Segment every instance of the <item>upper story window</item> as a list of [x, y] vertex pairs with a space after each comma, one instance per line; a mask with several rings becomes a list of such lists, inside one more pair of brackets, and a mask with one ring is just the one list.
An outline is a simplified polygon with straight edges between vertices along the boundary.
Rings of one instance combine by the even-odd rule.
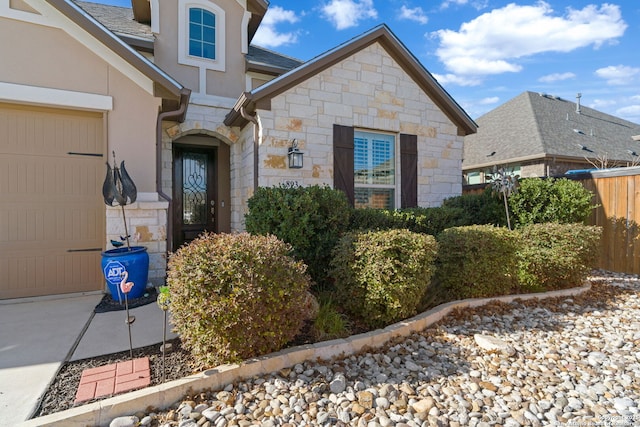
[[214, 60], [216, 59], [216, 15], [209, 11], [199, 8], [191, 8], [189, 11], [189, 55]]
[[218, 5], [206, 0], [179, 0], [178, 63], [199, 67], [201, 71], [208, 70], [225, 71], [225, 12]]

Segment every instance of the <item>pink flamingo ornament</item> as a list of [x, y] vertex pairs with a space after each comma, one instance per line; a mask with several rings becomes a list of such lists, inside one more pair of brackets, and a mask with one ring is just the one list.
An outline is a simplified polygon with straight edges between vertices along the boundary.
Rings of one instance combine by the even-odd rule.
[[120, 284], [120, 288], [121, 290], [124, 294], [128, 294], [131, 290], [133, 288], [134, 284], [133, 282], [127, 282], [128, 278], [128, 272], [125, 270], [122, 274], [122, 279]]
[[134, 282], [127, 282], [128, 278], [128, 272], [125, 270], [122, 274], [122, 279], [120, 285], [120, 290], [124, 293], [125, 299], [126, 316], [126, 321], [125, 321], [128, 326], [129, 337], [130, 351], [130, 356], [133, 360], [132, 349], [131, 325], [135, 320], [135, 316], [129, 316], [128, 299], [128, 294], [134, 286]]

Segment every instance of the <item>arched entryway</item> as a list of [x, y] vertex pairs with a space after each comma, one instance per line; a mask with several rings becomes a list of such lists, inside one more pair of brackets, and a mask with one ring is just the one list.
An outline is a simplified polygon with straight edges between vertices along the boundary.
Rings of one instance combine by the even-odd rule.
[[172, 145], [173, 183], [173, 210], [172, 220], [173, 240], [172, 251], [189, 242], [205, 231], [220, 232], [230, 232], [230, 153], [229, 146], [213, 136], [197, 134], [184, 136], [174, 141]]

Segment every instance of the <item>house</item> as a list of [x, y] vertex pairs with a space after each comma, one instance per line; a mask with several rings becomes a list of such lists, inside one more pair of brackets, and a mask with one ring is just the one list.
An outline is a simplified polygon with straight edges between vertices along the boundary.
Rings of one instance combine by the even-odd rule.
[[598, 111], [580, 104], [581, 94], [573, 102], [551, 95], [526, 91], [477, 119], [478, 133], [467, 135], [464, 139], [463, 171], [465, 184], [480, 184], [488, 181], [495, 165], [522, 177], [560, 176], [570, 170], [576, 170], [624, 166], [635, 166], [640, 164], [640, 125]]
[[[67, 0], [0, 0], [0, 38], [13, 42], [0, 44], [0, 171], [0, 299], [101, 290], [100, 252], [124, 233], [120, 208], [105, 207], [100, 193], [107, 163], [123, 160], [138, 189], [138, 200], [125, 208], [131, 236], [150, 253], [150, 280], [157, 284], [164, 279], [167, 254], [205, 230], [224, 232], [243, 230], [247, 201], [258, 186], [324, 184], [344, 190], [354, 206], [404, 207], [437, 205], [445, 198], [461, 193], [462, 138], [476, 131], [476, 124], [384, 24], [373, 29], [305, 63], [250, 44], [269, 5], [265, 0], [230, 1], [214, 0], [133, 0], [131, 9]], [[288, 156], [295, 149], [303, 156], [301, 167], [289, 167]]]

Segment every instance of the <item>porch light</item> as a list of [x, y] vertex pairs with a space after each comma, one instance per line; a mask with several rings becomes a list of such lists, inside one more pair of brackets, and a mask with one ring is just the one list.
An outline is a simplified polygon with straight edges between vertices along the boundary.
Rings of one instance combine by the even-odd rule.
[[298, 149], [298, 145], [296, 139], [294, 139], [291, 146], [288, 150], [288, 162], [289, 168], [294, 169], [303, 168], [303, 153]]

